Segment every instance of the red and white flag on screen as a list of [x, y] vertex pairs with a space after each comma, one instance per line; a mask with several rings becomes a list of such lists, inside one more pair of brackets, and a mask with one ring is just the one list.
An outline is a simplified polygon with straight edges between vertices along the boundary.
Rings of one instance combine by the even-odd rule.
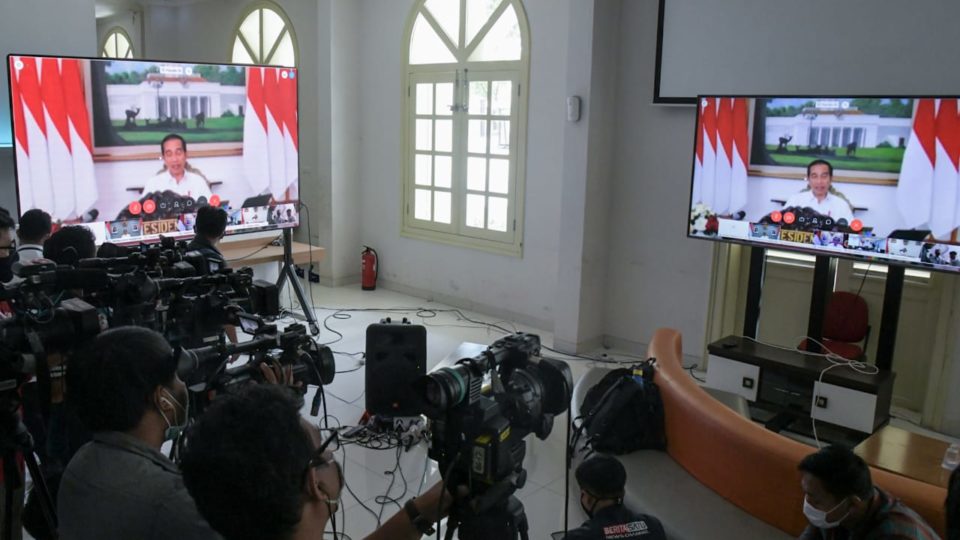
[[297, 88], [296, 71], [287, 69], [281, 71], [282, 75], [280, 79], [281, 92], [283, 97], [283, 126], [286, 180], [285, 190], [296, 184], [299, 174], [298, 147]]
[[264, 92], [267, 112], [266, 116], [267, 134], [267, 146], [270, 158], [270, 191], [275, 199], [283, 199], [283, 193], [287, 184], [286, 161], [284, 146], [284, 134], [282, 129], [284, 113], [283, 108], [283, 97], [279, 79], [280, 68], [264, 68]]
[[920, 228], [929, 222], [932, 208], [934, 167], [936, 162], [936, 105], [934, 99], [926, 98], [917, 100], [912, 132], [905, 150], [897, 190], [897, 203], [905, 224], [909, 228]]
[[[29, 148], [29, 158], [23, 167], [18, 163], [18, 171], [24, 167], [29, 170], [32, 208], [39, 208], [49, 210], [53, 208], [53, 188], [49, 163], [47, 143], [47, 128], [36, 59], [31, 57], [21, 57], [16, 60], [21, 66], [19, 70], [18, 85], [23, 107], [26, 138]], [[25, 201], [21, 200], [21, 206]]]
[[19, 193], [20, 205], [24, 208], [33, 208], [33, 202], [30, 178], [29, 157], [29, 143], [25, 123], [22, 98], [19, 89], [17, 70], [15, 68], [15, 61], [11, 61], [9, 75], [13, 124], [15, 144], [15, 159], [20, 186]]
[[704, 139], [704, 126], [703, 128], [704, 117], [703, 112], [705, 100], [702, 100], [699, 106], [697, 118], [697, 128], [695, 138], [695, 156], [693, 176], [693, 186], [691, 198], [694, 205], [702, 202], [703, 163]]
[[270, 172], [269, 155], [267, 141], [267, 131], [266, 104], [264, 98], [262, 67], [247, 68], [246, 75], [247, 95], [244, 122], [243, 159], [247, 180], [254, 193], [261, 194], [267, 190], [270, 184]]
[[715, 209], [716, 201], [716, 151], [717, 147], [716, 118], [716, 106], [714, 98], [704, 98], [701, 104], [702, 108], [704, 141], [703, 148], [703, 163], [701, 189], [702, 202], [711, 209]]
[[934, 166], [930, 228], [933, 235], [940, 238], [947, 237], [955, 226], [956, 203], [958, 195], [958, 165], [960, 165], [960, 122], [958, 118], [957, 99], [940, 99], [935, 121], [936, 139], [936, 160]]
[[717, 147], [715, 176], [716, 174], [716, 187], [714, 212], [718, 214], [729, 214], [730, 200], [730, 187], [732, 168], [733, 138], [732, 105], [732, 100], [728, 98], [719, 98], [717, 116]]
[[70, 144], [74, 177], [74, 200], [73, 211], [79, 216], [91, 209], [99, 197], [95, 176], [92, 154], [91, 124], [85, 98], [83, 81], [80, 68], [80, 61], [75, 59], [62, 59], [61, 64], [61, 74], [70, 133]]
[[55, 58], [44, 58], [41, 63], [40, 80], [41, 92], [46, 114], [46, 129], [49, 158], [50, 175], [56, 188], [53, 194], [53, 210], [47, 209], [53, 216], [64, 218], [72, 218], [75, 195], [70, 133], [59, 67], [59, 61]]
[[730, 188], [730, 198], [729, 213], [733, 214], [742, 210], [747, 206], [748, 157], [749, 153], [748, 111], [746, 98], [735, 98], [732, 109], [733, 149]]

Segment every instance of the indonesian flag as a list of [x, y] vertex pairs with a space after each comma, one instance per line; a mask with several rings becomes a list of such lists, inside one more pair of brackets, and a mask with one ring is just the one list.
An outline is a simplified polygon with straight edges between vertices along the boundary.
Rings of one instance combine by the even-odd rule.
[[297, 113], [297, 90], [296, 71], [291, 69], [281, 69], [280, 88], [282, 97], [283, 125], [283, 136], [285, 167], [286, 172], [284, 190], [296, 184], [299, 175]]
[[44, 103], [50, 174], [56, 185], [53, 195], [53, 207], [52, 211], [47, 208], [51, 215], [68, 219], [74, 217], [74, 209], [75, 195], [70, 132], [63, 92], [63, 86], [60, 74], [59, 63], [56, 58], [42, 58], [40, 77], [41, 81], [41, 94]]
[[719, 143], [717, 147], [715, 176], [716, 174], [716, 190], [715, 197], [716, 205], [712, 208], [716, 214], [729, 214], [730, 200], [730, 187], [732, 168], [733, 138], [732, 107], [732, 100], [727, 98], [718, 98], [717, 138]]
[[247, 96], [246, 103], [246, 112], [244, 120], [243, 159], [247, 180], [254, 193], [261, 194], [265, 192], [270, 184], [270, 167], [267, 140], [267, 129], [266, 106], [264, 99], [263, 76], [263, 68], [257, 67], [249, 67], [246, 73]]
[[92, 208], [98, 197], [92, 154], [91, 124], [84, 94], [84, 89], [79, 60], [73, 59], [62, 59], [61, 64], [61, 77], [69, 122], [70, 138], [69, 146], [72, 150], [72, 159], [74, 182], [74, 192], [73, 211], [80, 216]]
[[935, 120], [936, 140], [936, 158], [934, 165], [932, 204], [929, 223], [931, 231], [935, 237], [947, 237], [955, 226], [955, 213], [958, 194], [958, 165], [960, 165], [960, 123], [957, 116], [957, 99], [941, 99]]
[[928, 223], [932, 208], [934, 167], [936, 162], [935, 100], [927, 98], [918, 100], [915, 112], [912, 133], [905, 150], [897, 190], [897, 203], [905, 224], [908, 228], [918, 228]]
[[29, 145], [23, 109], [23, 104], [17, 80], [17, 73], [14, 67], [14, 62], [11, 61], [9, 75], [11, 98], [13, 125], [16, 151], [15, 158], [17, 165], [17, 176], [21, 185], [19, 194], [20, 204], [23, 208], [33, 208], [33, 202], [30, 178], [29, 157]]
[[703, 132], [704, 136], [703, 151], [702, 185], [701, 192], [702, 202], [707, 206], [715, 211], [716, 199], [716, 162], [717, 136], [716, 107], [714, 98], [704, 98], [702, 102]]
[[[53, 209], [53, 191], [47, 146], [47, 128], [36, 59], [31, 57], [19, 57], [14, 60], [15, 68], [18, 64], [22, 65], [16, 78], [23, 109], [23, 124], [26, 143], [23, 147], [28, 148], [29, 153], [25, 162], [18, 161], [17, 171], [28, 170], [30, 185], [20, 184], [21, 191], [29, 191], [30, 208]], [[21, 194], [21, 210], [26, 209], [27, 196]]]
[[283, 108], [283, 100], [279, 80], [279, 68], [264, 68], [264, 96], [266, 104], [267, 148], [269, 153], [270, 171], [270, 191], [276, 201], [282, 199], [287, 177], [286, 168], [286, 161], [282, 128], [284, 115]]
[[705, 107], [706, 99], [704, 99], [699, 106], [697, 118], [697, 128], [695, 138], [695, 156], [693, 177], [692, 202], [694, 205], [702, 202], [703, 164], [704, 140], [705, 135], [703, 126], [704, 120], [703, 110]]
[[744, 209], [747, 203], [747, 192], [749, 139], [748, 130], [748, 110], [746, 98], [735, 98], [733, 102], [732, 115], [733, 143], [732, 166], [730, 186], [730, 197], [729, 212], [733, 214]]

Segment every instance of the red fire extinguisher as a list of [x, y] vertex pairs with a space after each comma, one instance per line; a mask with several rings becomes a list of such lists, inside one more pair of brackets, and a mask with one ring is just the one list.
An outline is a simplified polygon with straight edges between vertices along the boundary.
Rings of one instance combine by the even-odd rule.
[[364, 250], [361, 255], [361, 284], [363, 290], [375, 290], [378, 273], [378, 256], [375, 250], [368, 246], [364, 246]]

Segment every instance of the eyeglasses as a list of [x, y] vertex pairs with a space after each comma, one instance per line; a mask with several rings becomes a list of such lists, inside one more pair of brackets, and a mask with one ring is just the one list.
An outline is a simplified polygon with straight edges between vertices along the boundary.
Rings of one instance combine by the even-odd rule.
[[329, 450], [332, 453], [337, 452], [340, 448], [339, 436], [337, 430], [326, 429], [321, 429], [321, 433], [328, 432], [330, 434], [324, 441], [312, 454], [307, 464], [307, 470], [311, 467], [318, 467], [326, 465], [333, 462], [324, 456], [325, 452]]

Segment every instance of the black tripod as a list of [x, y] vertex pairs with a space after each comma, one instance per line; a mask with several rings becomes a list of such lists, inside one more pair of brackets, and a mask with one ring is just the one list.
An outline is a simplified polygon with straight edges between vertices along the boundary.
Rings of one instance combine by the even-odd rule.
[[455, 504], [449, 515], [445, 536], [445, 540], [452, 540], [455, 531], [459, 530], [458, 539], [463, 540], [484, 540], [494, 538], [508, 540], [529, 540], [527, 518], [522, 504], [513, 494], [523, 483], [525, 473], [508, 478], [492, 486], [481, 495], [469, 499], [468, 504]]
[[306, 300], [304, 291], [302, 285], [295, 272], [292, 254], [292, 229], [286, 227], [283, 231], [283, 243], [284, 253], [282, 266], [277, 283], [277, 289], [281, 290], [285, 281], [289, 280], [292, 286], [303, 311], [303, 317], [307, 322], [312, 335], [318, 335], [320, 331], [315, 315]]
[[21, 524], [20, 516], [14, 512], [19, 507], [15, 503], [15, 497], [23, 497], [24, 480], [17, 462], [17, 454], [22, 455], [35, 485], [34, 489], [38, 490], [40, 506], [49, 531], [53, 531], [53, 537], [57, 538], [57, 520], [54, 510], [54, 505], [42, 473], [35, 457], [33, 439], [23, 422], [19, 414], [20, 401], [16, 388], [0, 391], [0, 454], [3, 464], [3, 479], [2, 490], [4, 502], [2, 532], [0, 536], [3, 540], [12, 540]]

